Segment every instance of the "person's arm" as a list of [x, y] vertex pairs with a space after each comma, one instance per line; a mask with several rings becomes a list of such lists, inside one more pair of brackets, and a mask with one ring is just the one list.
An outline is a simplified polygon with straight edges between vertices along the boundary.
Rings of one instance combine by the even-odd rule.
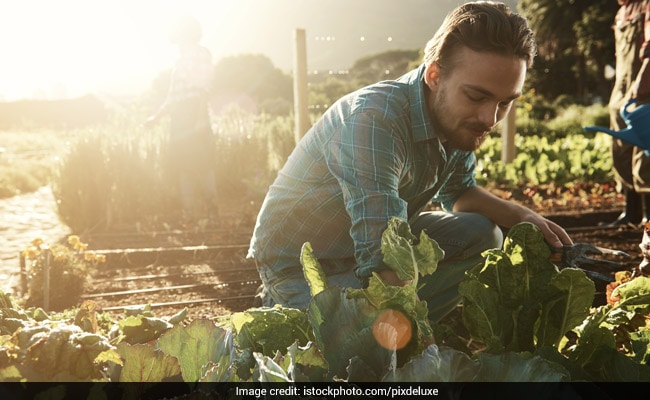
[[522, 222], [529, 222], [538, 226], [541, 230], [547, 242], [552, 246], [558, 248], [565, 244], [572, 244], [573, 242], [565, 230], [557, 224], [547, 219], [533, 211], [519, 204], [499, 198], [481, 187], [474, 186], [463, 193], [455, 202], [454, 207], [454, 212], [470, 212], [482, 214], [498, 225], [505, 227], [511, 227], [516, 224]]
[[399, 185], [406, 158], [406, 145], [400, 138], [400, 134], [393, 130], [388, 122], [371, 109], [363, 112], [355, 113], [346, 118], [341, 128], [331, 133], [324, 144], [325, 148], [324, 155], [329, 170], [340, 186], [346, 211], [350, 218], [350, 235], [354, 245], [355, 258], [359, 266], [357, 276], [361, 279], [366, 279], [373, 273], [386, 268], [381, 251], [381, 238], [391, 216], [407, 219], [407, 203], [399, 197]]

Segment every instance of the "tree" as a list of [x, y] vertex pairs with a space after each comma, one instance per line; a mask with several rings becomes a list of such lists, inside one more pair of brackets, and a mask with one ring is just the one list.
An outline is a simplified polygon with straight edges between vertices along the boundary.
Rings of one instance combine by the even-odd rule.
[[350, 74], [352, 78], [358, 81], [359, 85], [364, 86], [381, 80], [397, 78], [409, 70], [413, 61], [421, 59], [419, 50], [391, 50], [363, 57], [357, 60], [350, 69]]
[[243, 54], [245, 55], [232, 56], [221, 59], [216, 63], [214, 83], [212, 91], [215, 103], [223, 105], [234, 102], [245, 108], [251, 109], [251, 111], [264, 111], [261, 106], [272, 104], [276, 105], [281, 104], [288, 106], [293, 103], [293, 86], [292, 77], [274, 66], [268, 56], [257, 54]]
[[607, 97], [609, 92], [609, 86], [603, 83], [603, 73], [605, 65], [613, 63], [614, 56], [612, 24], [618, 5], [615, 0], [519, 0], [518, 8], [522, 15], [528, 18], [530, 25], [534, 32], [538, 43], [539, 56], [530, 74], [529, 83], [542, 95], [549, 99], [564, 95], [573, 95], [585, 101], [594, 96]]
[[419, 50], [390, 50], [359, 58], [346, 73], [326, 75], [311, 75], [309, 89], [310, 105], [317, 111], [322, 111], [344, 95], [362, 87], [382, 80], [395, 79], [417, 66], [421, 61], [422, 56]]

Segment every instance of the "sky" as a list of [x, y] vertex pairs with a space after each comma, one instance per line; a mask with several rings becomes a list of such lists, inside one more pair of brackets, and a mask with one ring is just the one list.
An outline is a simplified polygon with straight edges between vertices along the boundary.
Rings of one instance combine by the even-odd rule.
[[[202, 44], [209, 48], [215, 62], [223, 57], [247, 53], [267, 55], [276, 67], [289, 72], [292, 67], [293, 39], [296, 29], [306, 29], [308, 69], [347, 68], [360, 56], [390, 49], [409, 49], [422, 47], [433, 33], [448, 10], [466, 1], [451, 0], [97, 0], [0, 0], [0, 101], [11, 101], [29, 98], [47, 99], [73, 97], [94, 91], [113, 96], [135, 95], [147, 89], [158, 74], [172, 65], [177, 51], [167, 40], [166, 27], [174, 16], [182, 14], [194, 15], [200, 20], [204, 32]], [[408, 34], [392, 34], [396, 23], [408, 29]], [[336, 36], [337, 28], [343, 25], [346, 37]]]

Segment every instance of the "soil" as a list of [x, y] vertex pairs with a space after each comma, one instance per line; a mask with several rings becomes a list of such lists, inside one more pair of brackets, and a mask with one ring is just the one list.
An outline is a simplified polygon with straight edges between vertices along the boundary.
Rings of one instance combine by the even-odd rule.
[[[193, 233], [177, 231], [149, 235], [144, 241], [155, 251], [134, 249], [126, 254], [119, 243], [109, 244], [110, 235], [97, 235], [89, 240], [92, 246], [103, 248], [116, 247], [115, 253], [106, 253], [109, 259], [106, 265], [94, 273], [84, 292], [85, 298], [94, 300], [105, 310], [119, 316], [127, 306], [151, 304], [155, 315], [170, 316], [187, 306], [189, 320], [200, 318], [214, 318], [236, 311], [241, 311], [259, 305], [254, 296], [260, 283], [254, 265], [245, 256], [253, 222], [246, 227], [240, 226], [236, 231], [216, 229]], [[643, 258], [639, 245], [643, 237], [642, 227], [625, 226], [616, 228], [601, 227], [598, 223], [614, 220], [620, 211], [611, 211], [593, 211], [585, 213], [565, 212], [552, 214], [547, 217], [558, 223], [568, 231], [574, 241], [627, 253], [630, 257], [616, 256], [601, 257], [593, 254], [595, 259], [602, 258], [620, 263], [619, 267], [597, 264], [588, 267], [594, 271], [613, 278], [615, 271], [624, 270], [638, 273], [638, 267]], [[597, 290], [597, 303], [605, 304], [605, 281], [594, 279]], [[140, 235], [122, 236], [116, 235], [111, 238], [125, 240], [132, 246], [144, 238]], [[99, 294], [119, 292], [113, 296]]]

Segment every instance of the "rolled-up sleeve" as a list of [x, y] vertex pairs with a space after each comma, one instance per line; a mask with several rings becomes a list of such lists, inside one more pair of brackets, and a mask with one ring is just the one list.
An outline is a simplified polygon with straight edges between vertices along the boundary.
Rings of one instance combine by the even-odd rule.
[[328, 167], [341, 186], [345, 206], [351, 220], [350, 234], [355, 244], [355, 257], [359, 267], [355, 273], [361, 279], [368, 277], [375, 271], [385, 268], [381, 251], [381, 237], [391, 215], [406, 219], [407, 215], [407, 204], [399, 195], [398, 191], [400, 178], [405, 167], [406, 151], [405, 145], [391, 127], [381, 116], [371, 112], [351, 114], [342, 125], [340, 130], [331, 137], [327, 147], [326, 156]]

